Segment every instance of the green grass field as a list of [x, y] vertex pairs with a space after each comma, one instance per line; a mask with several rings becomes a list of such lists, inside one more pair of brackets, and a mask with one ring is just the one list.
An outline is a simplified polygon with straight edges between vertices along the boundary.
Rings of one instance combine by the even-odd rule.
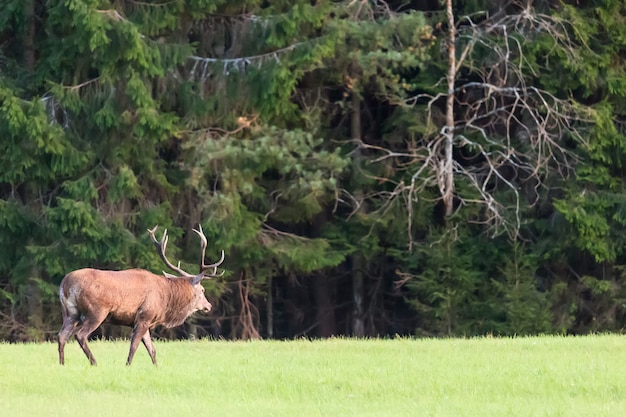
[[99, 365], [92, 368], [74, 340], [66, 348], [66, 367], [58, 366], [56, 344], [0, 345], [0, 416], [255, 416], [539, 416], [626, 416], [626, 337], [613, 335], [583, 337], [493, 338], [426, 340], [355, 340], [226, 342], [220, 341], [168, 342], [156, 341], [158, 367], [153, 367], [142, 345], [131, 368], [124, 366], [129, 342], [90, 342]]

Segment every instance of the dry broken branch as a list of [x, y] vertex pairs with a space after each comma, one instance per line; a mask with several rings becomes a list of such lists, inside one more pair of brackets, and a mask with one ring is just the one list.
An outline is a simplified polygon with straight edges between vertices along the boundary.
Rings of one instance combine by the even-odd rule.
[[[482, 219], [476, 219], [493, 227], [494, 233], [505, 231], [516, 237], [521, 223], [522, 198], [526, 197], [530, 205], [536, 203], [540, 189], [551, 174], [566, 178], [573, 173], [577, 160], [571, 144], [585, 145], [585, 128], [591, 121], [572, 100], [561, 98], [528, 82], [539, 75], [530, 64], [520, 39], [537, 35], [548, 36], [556, 49], [575, 59], [578, 46], [570, 37], [572, 28], [561, 19], [537, 12], [529, 5], [533, 2], [517, 3], [518, 13], [490, 17], [486, 14], [460, 18], [455, 25], [451, 4], [448, 0], [448, 73], [437, 85], [447, 85], [447, 91], [436, 94], [417, 94], [397, 104], [425, 108], [427, 122], [439, 127], [435, 135], [424, 134], [411, 143], [407, 140], [404, 149], [390, 149], [364, 143], [358, 145], [372, 154], [371, 163], [393, 160], [399, 170], [406, 170], [406, 181], [401, 181], [393, 192], [387, 192], [387, 198], [404, 197], [409, 218], [407, 230], [410, 247], [412, 243], [413, 202], [427, 189], [437, 190], [446, 210], [446, 218], [453, 214], [453, 208], [477, 203], [484, 207]], [[471, 186], [473, 193], [460, 193], [455, 185], [460, 180]], [[510, 189], [513, 200], [506, 202], [498, 199], [498, 191]], [[433, 118], [435, 108], [439, 109], [445, 105], [445, 122]], [[459, 74], [462, 69], [466, 81], [460, 82]]]

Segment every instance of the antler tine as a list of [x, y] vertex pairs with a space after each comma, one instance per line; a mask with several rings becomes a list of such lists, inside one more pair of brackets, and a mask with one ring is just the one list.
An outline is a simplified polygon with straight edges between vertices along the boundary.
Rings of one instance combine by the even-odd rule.
[[199, 230], [193, 229], [194, 232], [200, 237], [201, 241], [201, 256], [200, 269], [199, 273], [204, 273], [207, 269], [213, 268], [213, 272], [205, 275], [213, 277], [219, 276], [223, 275], [224, 272], [217, 274], [217, 269], [220, 264], [224, 261], [225, 255], [223, 249], [221, 252], [221, 256], [220, 260], [215, 263], [207, 265], [205, 263], [205, 252], [208, 244], [207, 239], [203, 232], [201, 224], [199, 224]]
[[167, 229], [164, 229], [164, 232], [161, 241], [162, 242], [161, 246], [162, 250], [161, 251], [163, 254], [164, 257], [165, 255], [166, 248], [168, 241], [169, 238], [167, 234]]
[[223, 270], [221, 274], [217, 274], [217, 269], [219, 265], [223, 262], [225, 258], [225, 254], [224, 250], [221, 250], [221, 255], [220, 260], [219, 260], [215, 263], [210, 265], [206, 265], [207, 268], [213, 267], [213, 272], [210, 274], [208, 275], [213, 276], [221, 276], [225, 273], [224, 272]]
[[[195, 276], [188, 273], [180, 268], [180, 261], [178, 267], [174, 266], [166, 257], [165, 252], [168, 240], [167, 229], [165, 229], [161, 241], [158, 241], [155, 236], [155, 233], [158, 227], [158, 224], [152, 229], [147, 230], [151, 237], [151, 239], [155, 246], [161, 258], [168, 267], [182, 276], [191, 278]], [[169, 276], [169, 273], [164, 275]]]
[[195, 229], [191, 229], [200, 237], [201, 243], [200, 241], [201, 249], [201, 256], [199, 273], [201, 273], [205, 270], [204, 266], [205, 254], [206, 248], [208, 244], [207, 239], [203, 232], [203, 230], [201, 224], [199, 224], [199, 230]]

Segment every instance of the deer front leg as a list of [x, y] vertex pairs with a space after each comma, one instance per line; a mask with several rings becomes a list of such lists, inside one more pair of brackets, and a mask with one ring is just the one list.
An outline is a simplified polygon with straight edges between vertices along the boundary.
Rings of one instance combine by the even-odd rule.
[[148, 330], [141, 339], [149, 354], [154, 365], [157, 365], [156, 358], [156, 352], [151, 340], [151, 338], [149, 330]]
[[144, 336], [149, 330], [149, 326], [144, 322], [137, 322], [134, 327], [131, 336], [131, 342], [129, 354], [126, 364], [127, 366], [131, 365], [132, 360], [140, 342]]

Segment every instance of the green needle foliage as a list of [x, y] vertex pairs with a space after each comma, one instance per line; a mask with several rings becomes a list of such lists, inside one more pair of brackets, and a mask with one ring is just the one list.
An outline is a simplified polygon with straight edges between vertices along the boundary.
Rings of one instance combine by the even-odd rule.
[[[515, 1], [452, 1], [457, 66], [452, 91], [447, 91], [449, 28], [443, 2], [258, 0], [113, 1], [103, 0], [6, 0], [0, 12], [0, 338], [15, 341], [53, 339], [60, 322], [56, 286], [67, 272], [81, 267], [164, 269], [145, 231], [157, 224], [170, 232], [169, 257], [194, 273], [200, 259], [197, 239], [191, 229], [201, 224], [208, 238], [207, 263], [225, 250], [224, 276], [205, 284], [216, 314], [210, 318], [198, 318], [176, 331], [157, 330], [161, 337], [213, 336], [239, 338], [353, 335], [357, 336], [573, 333], [622, 330], [626, 324], [625, 253], [626, 201], [624, 195], [626, 64], [626, 7], [616, 0], [519, 2]], [[447, 99], [453, 93], [452, 161], [444, 150]], [[441, 202], [446, 166], [453, 166], [454, 186], [451, 207]], [[116, 338], [116, 330], [105, 326], [100, 335]]]

